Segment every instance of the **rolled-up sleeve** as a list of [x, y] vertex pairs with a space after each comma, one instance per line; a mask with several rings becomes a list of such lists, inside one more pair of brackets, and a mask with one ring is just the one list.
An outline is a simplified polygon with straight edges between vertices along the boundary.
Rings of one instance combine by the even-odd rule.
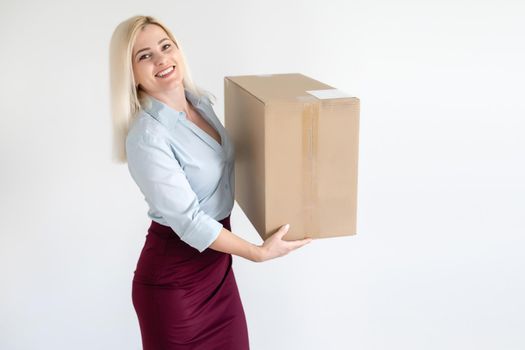
[[222, 224], [201, 210], [197, 196], [191, 187], [182, 168], [171, 150], [169, 143], [160, 136], [158, 137], [148, 133], [139, 136], [126, 139], [126, 148], [128, 167], [131, 175], [145, 197], [148, 204], [162, 215], [169, 225], [180, 237], [186, 243], [202, 252], [213, 243], [218, 236], [223, 226]]

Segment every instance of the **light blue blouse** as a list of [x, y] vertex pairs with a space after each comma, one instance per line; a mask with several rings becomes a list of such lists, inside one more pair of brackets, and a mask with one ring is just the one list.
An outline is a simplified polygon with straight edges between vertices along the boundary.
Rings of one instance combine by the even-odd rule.
[[149, 206], [148, 215], [151, 219], [165, 226], [170, 226], [181, 239], [201, 252], [211, 245], [219, 234], [223, 226], [218, 221], [223, 219], [231, 213], [234, 202], [234, 147], [225, 129], [216, 115], [208, 97], [199, 97], [186, 89], [186, 98], [195, 108], [217, 131], [221, 138], [221, 145], [210, 135], [188, 119], [184, 112], [175, 110], [149, 95], [131, 126], [126, 139], [126, 148], [128, 168], [133, 179], [139, 187]]

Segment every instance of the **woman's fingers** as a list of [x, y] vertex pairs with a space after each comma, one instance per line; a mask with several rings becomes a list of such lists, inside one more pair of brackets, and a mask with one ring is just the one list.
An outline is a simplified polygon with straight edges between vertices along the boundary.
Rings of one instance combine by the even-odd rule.
[[276, 232], [265, 241], [262, 246], [263, 252], [263, 256], [262, 261], [267, 260], [286, 255], [290, 252], [303, 246], [311, 242], [313, 238], [308, 238], [290, 241], [283, 240], [284, 235], [288, 232], [290, 226], [291, 225], [287, 224], [280, 227], [278, 231]]
[[281, 240], [288, 231], [290, 226], [289, 224], [286, 224], [282, 226], [281, 227], [276, 234]]
[[294, 250], [303, 246], [311, 242], [313, 240], [310, 238], [305, 238], [305, 239], [290, 241], [288, 241], [289, 244], [292, 249], [293, 250]]
[[307, 244], [311, 242], [313, 240], [310, 238], [308, 238], [290, 241], [286, 241], [282, 239], [287, 232], [288, 232], [290, 226], [291, 225], [287, 224], [281, 227], [276, 234], [277, 238], [286, 244], [290, 250], [294, 250]]

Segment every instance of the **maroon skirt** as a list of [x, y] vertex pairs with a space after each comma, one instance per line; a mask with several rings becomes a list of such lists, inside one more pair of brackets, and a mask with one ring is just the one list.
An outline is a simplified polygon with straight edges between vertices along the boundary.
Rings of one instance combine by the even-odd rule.
[[[144, 350], [211, 349], [245, 350], [249, 348], [247, 325], [242, 304], [232, 268], [232, 256], [209, 248], [201, 253], [181, 240], [171, 228], [152, 221], [134, 275], [132, 287], [132, 300], [139, 322]], [[220, 221], [226, 229], [230, 230], [230, 216]]]

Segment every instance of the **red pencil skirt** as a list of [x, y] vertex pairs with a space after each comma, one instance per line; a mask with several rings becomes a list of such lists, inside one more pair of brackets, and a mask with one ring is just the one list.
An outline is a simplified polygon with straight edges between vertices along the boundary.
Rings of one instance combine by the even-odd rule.
[[[144, 350], [187, 350], [191, 349], [206, 350], [244, 350], [249, 349], [248, 333], [245, 315], [232, 268], [232, 256], [209, 248], [201, 253], [181, 240], [171, 228], [152, 221], [134, 275], [132, 286], [132, 301], [138, 317]], [[231, 230], [229, 216], [220, 221], [226, 229]]]

